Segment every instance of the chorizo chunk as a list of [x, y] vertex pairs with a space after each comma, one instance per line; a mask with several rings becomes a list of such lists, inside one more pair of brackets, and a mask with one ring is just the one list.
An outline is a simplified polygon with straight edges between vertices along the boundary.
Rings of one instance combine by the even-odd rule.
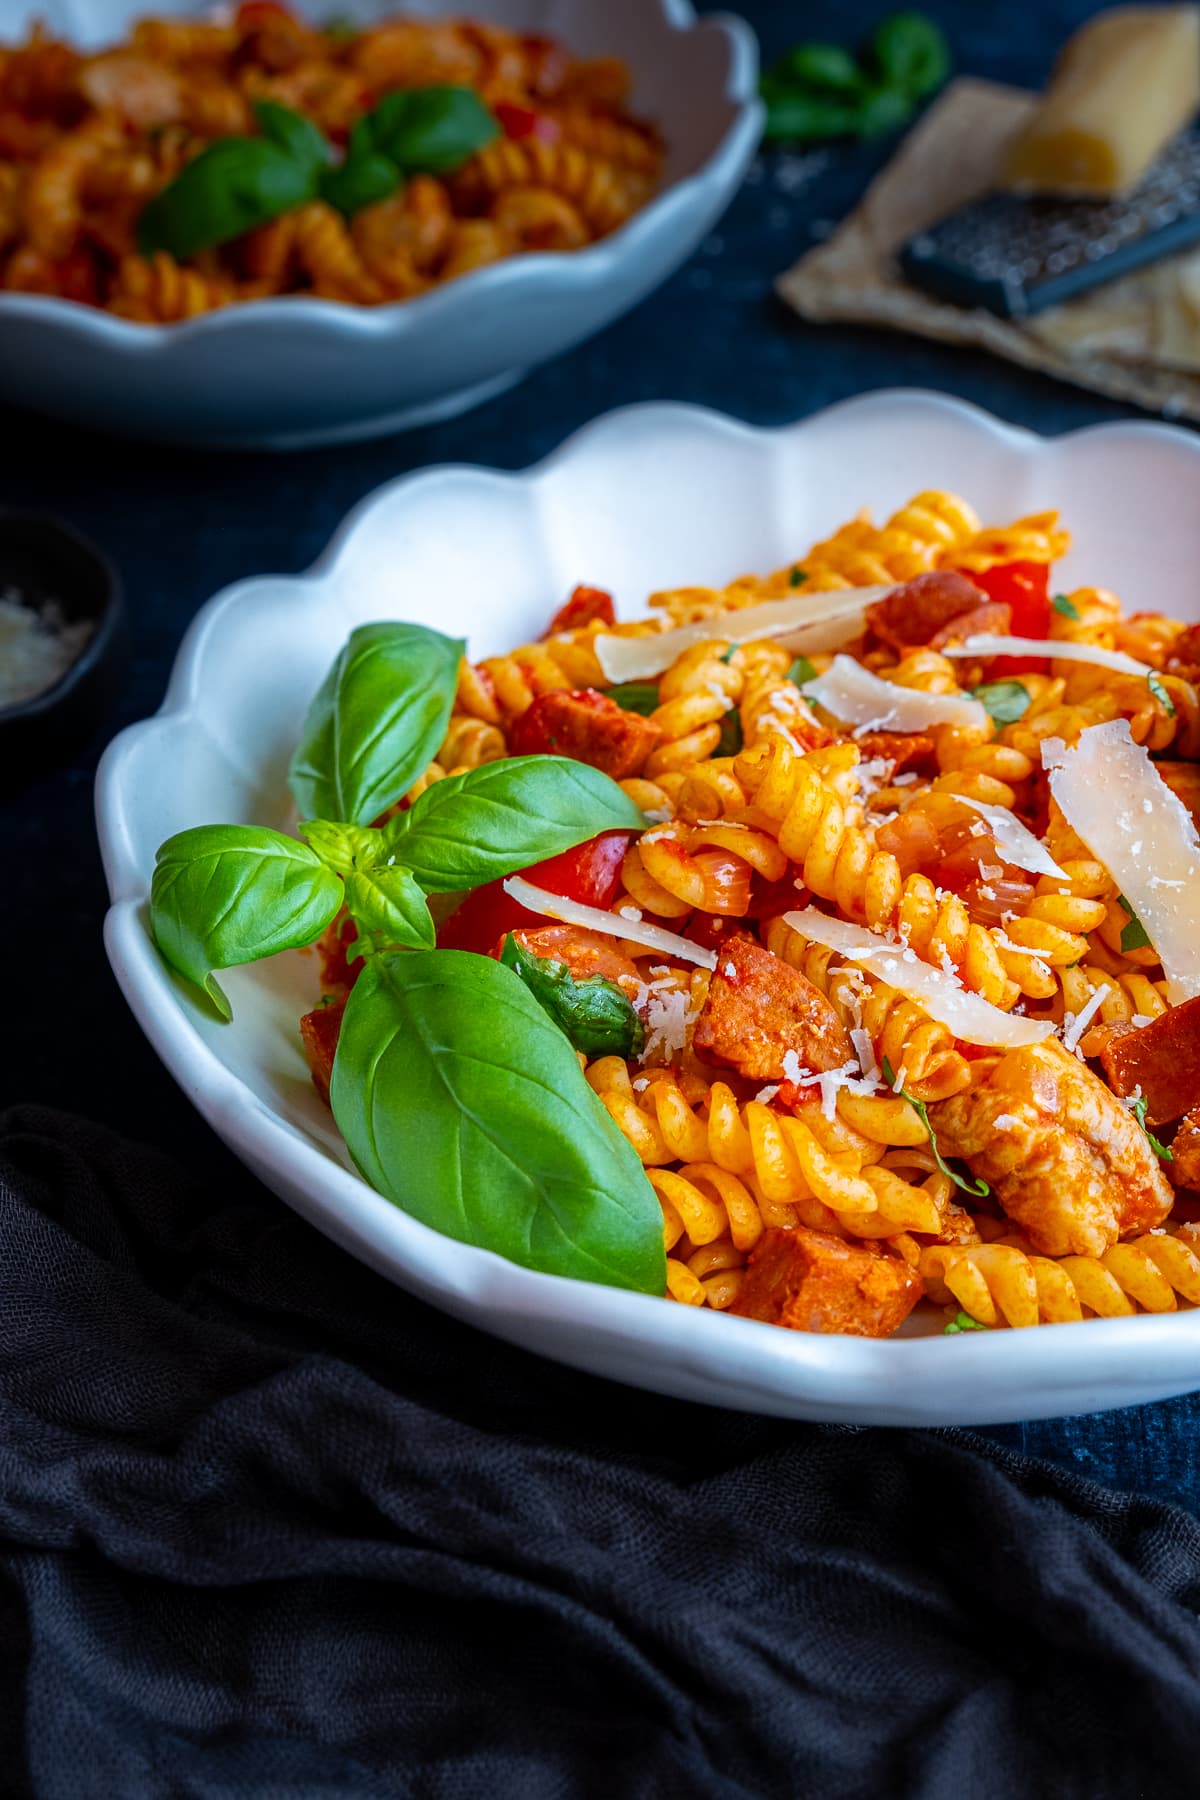
[[885, 731], [868, 731], [858, 734], [857, 741], [863, 761], [883, 761], [889, 765], [885, 778], [888, 782], [896, 775], [908, 769], [936, 773], [935, 743], [932, 737], [922, 733], [904, 733]]
[[659, 739], [661, 729], [646, 718], [621, 708], [615, 701], [593, 689], [553, 691], [536, 698], [517, 721], [510, 735], [510, 748], [515, 755], [552, 753], [587, 763], [617, 780], [636, 774]]
[[926, 573], [898, 587], [884, 598], [868, 607], [866, 615], [869, 633], [900, 655], [907, 648], [926, 644], [953, 620], [986, 604], [989, 598], [964, 575], [951, 571], [938, 570]]
[[327, 1106], [330, 1102], [330, 1080], [346, 1002], [343, 997], [329, 1005], [316, 1008], [303, 1016], [300, 1021], [301, 1038], [313, 1081], [318, 1093]]
[[807, 1228], [788, 1229], [773, 1227], [765, 1232], [752, 1253], [744, 1281], [730, 1311], [738, 1315], [798, 1330], [882, 1338], [894, 1333], [923, 1295], [923, 1283], [917, 1271], [873, 1242], [854, 1243]]
[[696, 1053], [732, 1067], [749, 1080], [778, 1081], [785, 1077], [784, 1059], [791, 1050], [803, 1068], [814, 1071], [834, 1070], [853, 1060], [852, 1045], [833, 1005], [806, 977], [743, 933], [718, 950], [718, 963], [693, 1038]]
[[564, 964], [575, 980], [581, 982], [600, 977], [614, 982], [630, 991], [635, 991], [642, 983], [636, 965], [616, 944], [613, 939], [588, 929], [568, 924], [556, 924], [532, 929], [520, 928], [513, 933], [518, 943], [532, 955]]
[[1145, 1120], [1152, 1127], [1179, 1117], [1200, 1103], [1200, 996], [1169, 1009], [1149, 1024], [1110, 1038], [1101, 1051], [1101, 1061], [1111, 1086], [1118, 1095], [1131, 1095], [1140, 1090], [1146, 1101]]
[[1052, 1040], [1008, 1052], [979, 1086], [928, 1107], [942, 1154], [966, 1158], [973, 1172], [990, 1183], [1004, 1211], [1022, 1227], [1036, 1249], [1046, 1255], [1102, 1255], [1119, 1237], [1158, 1225], [1170, 1210], [1173, 1194], [1137, 1121], [1087, 1067]]
[[611, 595], [607, 591], [579, 584], [552, 618], [542, 637], [542, 642], [557, 634], [581, 628], [596, 621], [611, 626], [615, 621], [614, 603]]

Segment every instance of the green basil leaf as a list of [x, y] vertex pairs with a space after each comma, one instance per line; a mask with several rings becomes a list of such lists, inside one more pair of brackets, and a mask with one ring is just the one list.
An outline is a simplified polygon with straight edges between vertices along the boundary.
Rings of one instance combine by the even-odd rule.
[[1002, 726], [1014, 722], [1022, 717], [1031, 703], [1030, 691], [1017, 680], [1001, 680], [971, 689], [971, 697], [983, 704], [996, 726]]
[[369, 828], [320, 819], [302, 822], [297, 828], [321, 861], [345, 876], [357, 867], [367, 868], [386, 861], [383, 832]]
[[1118, 898], [1119, 903], [1130, 916], [1122, 930], [1120, 942], [1122, 953], [1127, 954], [1131, 951], [1144, 948], [1152, 948], [1151, 941], [1143, 924], [1128, 900], [1122, 893]]
[[1139, 1095], [1126, 1103], [1137, 1120], [1146, 1137], [1151, 1148], [1156, 1156], [1162, 1161], [1175, 1161], [1173, 1150], [1161, 1142], [1150, 1129], [1146, 1121], [1148, 1101], [1147, 1096]]
[[871, 52], [885, 82], [900, 89], [913, 100], [923, 98], [944, 84], [952, 68], [952, 57], [945, 35], [933, 19], [919, 11], [906, 11], [891, 15], [883, 20], [872, 38]]
[[1165, 709], [1169, 717], [1175, 717], [1176, 708], [1170, 694], [1160, 676], [1155, 672], [1151, 672], [1147, 678], [1147, 684], [1151, 693]]
[[1052, 606], [1057, 613], [1078, 622], [1080, 615], [1077, 608], [1068, 596], [1064, 594], [1056, 594], [1052, 599]]
[[399, 188], [402, 179], [400, 170], [390, 159], [378, 152], [368, 151], [360, 155], [348, 156], [341, 166], [324, 171], [320, 180], [321, 197], [347, 216], [389, 197]]
[[408, 809], [390, 820], [385, 830], [388, 847], [428, 892], [462, 892], [547, 859], [611, 829], [644, 830], [644, 815], [613, 780], [585, 763], [554, 755], [528, 755], [493, 762], [432, 784]]
[[353, 631], [310, 706], [300, 742], [289, 769], [289, 783], [302, 814], [366, 825], [396, 801], [431, 762], [447, 730], [464, 643], [418, 625], [391, 622], [362, 626]]
[[713, 752], [713, 756], [725, 758], [737, 756], [744, 747], [744, 737], [739, 710], [735, 705], [724, 716], [721, 722], [720, 736]]
[[793, 566], [789, 571], [788, 580], [789, 587], [797, 587], [803, 584], [808, 578], [808, 572], [797, 566]]
[[863, 84], [862, 71], [856, 58], [842, 46], [820, 42], [800, 44], [786, 54], [772, 71], [776, 77], [810, 88], [823, 89], [837, 93], [858, 94]]
[[989, 1330], [990, 1328], [961, 1309], [953, 1321], [946, 1325], [944, 1329], [944, 1335], [953, 1335], [968, 1332]]
[[163, 250], [182, 262], [202, 250], [232, 240], [309, 200], [314, 190], [314, 171], [272, 141], [261, 138], [222, 138], [200, 153], [143, 209], [138, 224], [138, 248], [144, 256]]
[[452, 86], [430, 87], [392, 92], [366, 116], [371, 147], [406, 172], [449, 173], [499, 135], [499, 124], [472, 88]]
[[811, 661], [803, 656], [799, 656], [793, 662], [787, 672], [786, 679], [798, 687], [802, 687], [807, 683], [817, 679], [817, 671]]
[[565, 963], [532, 954], [510, 933], [505, 940], [500, 960], [503, 965], [514, 970], [551, 1019], [563, 1030], [573, 1047], [591, 1057], [613, 1054], [627, 1058], [640, 1055], [645, 1043], [645, 1027], [620, 985], [602, 976], [578, 981]]
[[797, 92], [767, 99], [764, 137], [769, 141], [818, 142], [857, 134], [859, 111], [857, 102], [820, 94]]
[[659, 704], [659, 692], [657, 684], [650, 682], [629, 682], [607, 689], [607, 696], [624, 709], [646, 716], [656, 710]]
[[[436, 931], [424, 893], [408, 870], [399, 866], [380, 866], [350, 873], [345, 882], [345, 903], [368, 947], [373, 949], [406, 948], [432, 949], [436, 941]], [[351, 956], [360, 952], [357, 944], [351, 951]]]
[[279, 103], [267, 100], [257, 100], [252, 105], [263, 137], [285, 151], [294, 161], [314, 174], [331, 161], [332, 153], [329, 142], [311, 119]]
[[859, 100], [856, 132], [860, 137], [869, 138], [898, 130], [908, 123], [913, 111], [913, 100], [901, 89], [892, 85], [870, 86]]
[[974, 1197], [986, 1197], [991, 1191], [987, 1182], [981, 1178], [968, 1180], [960, 1176], [943, 1159], [938, 1145], [937, 1138], [929, 1117], [926, 1103], [909, 1094], [903, 1087], [897, 1088], [895, 1072], [885, 1054], [882, 1059], [881, 1070], [884, 1080], [919, 1116], [928, 1134], [931, 1151], [939, 1168], [959, 1189]]
[[373, 956], [350, 993], [333, 1068], [330, 1103], [354, 1161], [366, 1180], [393, 1202], [435, 1230], [541, 1271], [649, 1293], [664, 1293], [665, 1275], [661, 1208], [637, 1157], [586, 1082], [569, 1043], [515, 974], [493, 959], [457, 950]]
[[336, 914], [342, 902], [342, 883], [307, 846], [271, 829], [244, 825], [213, 825], [193, 828], [172, 836], [158, 848], [149, 908], [154, 939], [168, 964], [207, 992], [223, 1019], [231, 1018], [230, 1006], [211, 971], [249, 962], [314, 941]]

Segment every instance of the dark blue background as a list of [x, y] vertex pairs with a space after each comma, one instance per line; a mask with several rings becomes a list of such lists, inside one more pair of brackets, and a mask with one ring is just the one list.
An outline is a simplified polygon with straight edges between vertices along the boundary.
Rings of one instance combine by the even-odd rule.
[[[892, 146], [838, 146], [812, 181], [790, 192], [776, 158], [762, 157], [730, 211], [695, 257], [658, 293], [591, 343], [539, 370], [518, 388], [463, 420], [371, 444], [289, 456], [190, 452], [130, 444], [0, 410], [2, 497], [10, 504], [54, 512], [91, 536], [112, 555], [124, 578], [136, 640], [120, 702], [93, 743], [64, 768], [32, 778], [3, 810], [5, 1100], [40, 1100], [83, 1113], [171, 1151], [219, 1183], [231, 1159], [158, 1064], [117, 991], [100, 946], [105, 894], [92, 821], [92, 781], [99, 750], [116, 729], [157, 709], [180, 637], [197, 607], [224, 584], [261, 571], [300, 571], [316, 557], [347, 510], [381, 482], [426, 464], [460, 460], [518, 468], [544, 455], [577, 426], [617, 404], [663, 398], [701, 402], [764, 425], [788, 421], [867, 388], [910, 383], [954, 393], [1050, 435], [1134, 412], [974, 354], [874, 331], [803, 325], [773, 298], [770, 284], [826, 223], [842, 217]], [[1191, 1452], [1200, 1400], [1182, 1399], [1162, 1406], [995, 1430], [993, 1436], [1113, 1484], [1200, 1507], [1200, 1475]], [[1026, 85], [1041, 85], [1058, 44], [1094, 7], [1076, 0], [1033, 6], [977, 0], [970, 7], [929, 3], [951, 36], [959, 68]], [[848, 40], [864, 35], [886, 4], [779, 5], [743, 0], [768, 61], [801, 36]], [[953, 471], [925, 470], [913, 482], [952, 482]]]

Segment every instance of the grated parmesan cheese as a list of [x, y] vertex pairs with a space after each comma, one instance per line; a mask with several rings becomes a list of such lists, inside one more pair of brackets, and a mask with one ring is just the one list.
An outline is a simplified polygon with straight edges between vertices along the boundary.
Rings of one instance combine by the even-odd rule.
[[1010, 1130], [1019, 1128], [1021, 1122], [1016, 1115], [1009, 1113], [1002, 1113], [997, 1115], [993, 1121], [993, 1128], [999, 1130]]
[[1093, 993], [1078, 1014], [1065, 1013], [1064, 1018], [1063, 1039], [1064, 1047], [1082, 1058], [1082, 1053], [1078, 1048], [1080, 1040], [1094, 1016], [1100, 1010], [1106, 995], [1106, 988], [1102, 984]]
[[11, 589], [0, 595], [0, 707], [12, 707], [32, 699], [53, 687], [77, 659], [95, 631], [93, 622], [88, 620], [67, 624], [56, 602], [48, 601], [40, 608], [22, 603], [16, 591]]
[[[990, 829], [994, 840], [1009, 862], [1025, 870], [1065, 880], [1069, 879], [1042, 842], [1018, 820], [1009, 808], [980, 801], [957, 792], [954, 798], [980, 815]], [[981, 865], [980, 874], [985, 879], [998, 879], [1003, 873], [1001, 866]]]

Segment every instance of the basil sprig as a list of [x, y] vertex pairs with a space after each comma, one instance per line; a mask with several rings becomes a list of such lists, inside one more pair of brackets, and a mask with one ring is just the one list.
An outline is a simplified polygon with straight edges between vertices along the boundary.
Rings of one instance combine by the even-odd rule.
[[890, 15], [880, 23], [861, 58], [832, 43], [812, 42], [795, 46], [762, 76], [761, 91], [767, 103], [766, 139], [814, 142], [848, 136], [868, 138], [906, 125], [918, 103], [942, 85], [951, 71], [951, 55], [941, 28], [923, 12], [907, 11]]
[[629, 999], [617, 983], [599, 976], [578, 981], [564, 963], [532, 954], [510, 933], [505, 940], [500, 960], [505, 967], [513, 969], [550, 1018], [563, 1030], [573, 1047], [591, 1057], [615, 1054], [626, 1058], [639, 1056], [645, 1044], [645, 1029]]
[[1015, 722], [1023, 716], [1031, 703], [1031, 696], [1027, 687], [1017, 680], [1005, 679], [981, 685], [971, 691], [971, 697], [981, 703], [997, 726], [1003, 726]]
[[232, 1017], [229, 1002], [211, 973], [313, 942], [333, 919], [342, 901], [342, 884], [315, 851], [276, 831], [247, 825], [211, 825], [188, 829], [167, 839], [158, 849], [151, 891], [151, 920], [156, 941], [167, 963], [206, 992], [223, 1019]]
[[437, 86], [390, 94], [354, 125], [343, 161], [335, 164], [332, 147], [311, 119], [273, 101], [253, 103], [261, 136], [219, 138], [196, 157], [143, 209], [138, 226], [138, 246], [145, 256], [162, 249], [181, 261], [238, 237], [319, 196], [348, 215], [395, 192], [411, 173], [449, 174], [498, 135], [499, 125], [478, 95], [469, 87]]
[[433, 759], [448, 726], [464, 642], [420, 626], [400, 623], [381, 623], [357, 627], [339, 654], [309, 708], [299, 744], [289, 767], [289, 783], [302, 814], [366, 825], [396, 801]]
[[882, 1060], [881, 1069], [884, 1080], [919, 1116], [929, 1135], [930, 1147], [938, 1167], [959, 1189], [974, 1197], [986, 1197], [991, 1191], [988, 1183], [981, 1178], [969, 1180], [963, 1178], [948, 1165], [942, 1156], [937, 1141], [936, 1134], [930, 1121], [926, 1103], [914, 1097], [902, 1087], [896, 1088], [896, 1075], [886, 1054]]
[[377, 1191], [435, 1230], [544, 1272], [660, 1295], [666, 1288], [661, 1209], [637, 1157], [584, 1079], [571, 1044], [514, 972], [491, 959], [458, 950], [372, 957], [349, 996], [331, 1076], [331, 1106], [355, 1164]]
[[385, 830], [389, 851], [409, 869], [427, 892], [460, 892], [512, 873], [564, 851], [606, 830], [644, 829], [645, 817], [614, 781], [589, 765], [548, 753], [504, 759], [433, 783], [408, 809], [392, 818]]

